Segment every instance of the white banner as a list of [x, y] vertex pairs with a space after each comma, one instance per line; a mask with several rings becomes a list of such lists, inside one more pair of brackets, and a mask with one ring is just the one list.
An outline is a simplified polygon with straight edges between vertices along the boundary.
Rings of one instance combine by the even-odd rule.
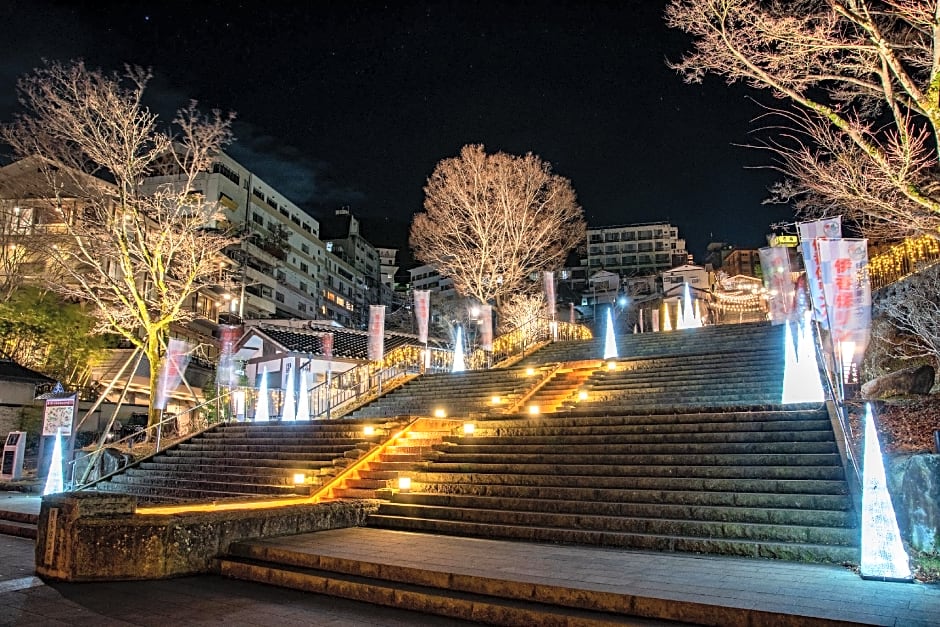
[[556, 312], [555, 310], [556, 306], [554, 279], [554, 273], [551, 271], [545, 271], [543, 274], [543, 280], [546, 298], [546, 302], [547, 314], [550, 319], [554, 321]]
[[815, 243], [818, 253], [832, 340], [838, 350], [842, 350], [851, 343], [855, 355], [862, 356], [869, 340], [871, 317], [871, 292], [868, 268], [867, 239], [816, 239]]
[[841, 217], [827, 219], [801, 223], [797, 225], [810, 295], [813, 303], [814, 319], [821, 324], [824, 328], [828, 328], [828, 316], [826, 312], [825, 296], [823, 290], [823, 280], [819, 266], [817, 252], [812, 242], [818, 238], [841, 238]]
[[786, 247], [766, 247], [758, 250], [764, 279], [764, 283], [769, 293], [769, 304], [772, 324], [776, 325], [796, 319], [796, 310], [795, 287], [793, 282], [788, 250]]
[[415, 290], [413, 294], [414, 299], [415, 317], [416, 315], [419, 342], [428, 343], [429, 308], [430, 294], [430, 290]]
[[155, 405], [156, 409], [165, 409], [169, 396], [178, 386], [187, 367], [190, 356], [188, 343], [181, 339], [173, 338], [168, 341], [167, 351], [164, 357], [160, 376], [158, 382], [157, 401]]
[[385, 305], [371, 305], [368, 332], [368, 358], [374, 361], [378, 361], [384, 358], [384, 325]]
[[492, 305], [485, 304], [480, 306], [480, 346], [485, 351], [493, 351], [493, 346], [492, 310]]

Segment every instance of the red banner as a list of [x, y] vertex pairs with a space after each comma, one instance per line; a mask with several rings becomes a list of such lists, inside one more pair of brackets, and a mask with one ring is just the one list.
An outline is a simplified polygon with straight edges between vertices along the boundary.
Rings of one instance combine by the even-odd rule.
[[871, 316], [871, 292], [868, 268], [867, 239], [816, 239], [815, 244], [818, 253], [831, 334], [834, 343], [841, 351], [850, 342], [853, 346], [854, 355], [862, 355], [869, 341]]
[[326, 333], [320, 336], [321, 340], [321, 350], [324, 356], [328, 358], [332, 358], [333, 354], [334, 341], [334, 337], [333, 333]]
[[759, 249], [760, 259], [765, 285], [769, 292], [769, 304], [772, 324], [779, 324], [796, 319], [795, 304], [796, 306], [795, 291], [790, 264], [788, 248], [784, 247], [767, 247]]
[[384, 323], [385, 305], [371, 305], [368, 332], [368, 358], [374, 361], [378, 361], [384, 358]]

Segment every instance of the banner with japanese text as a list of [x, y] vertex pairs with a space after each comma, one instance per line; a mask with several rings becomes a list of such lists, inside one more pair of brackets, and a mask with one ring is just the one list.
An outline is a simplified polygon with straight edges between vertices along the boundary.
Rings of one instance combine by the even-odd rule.
[[368, 334], [368, 358], [374, 361], [378, 361], [384, 358], [384, 329], [385, 305], [370, 305], [370, 312]]
[[823, 290], [823, 280], [819, 266], [816, 249], [813, 245], [813, 241], [818, 238], [829, 238], [836, 239], [842, 237], [841, 226], [841, 217], [827, 219], [801, 223], [797, 225], [800, 241], [800, 245], [811, 299], [813, 303], [814, 318], [824, 328], [828, 328], [828, 316], [826, 310], [825, 296]]
[[868, 262], [867, 239], [817, 239], [815, 241], [823, 283], [825, 300], [829, 319], [829, 327], [833, 342], [840, 352], [849, 343], [853, 344], [854, 355], [862, 355], [869, 341], [871, 317], [871, 290], [868, 272]]
[[554, 321], [556, 304], [554, 278], [554, 271], [543, 271], [543, 278], [546, 300], [546, 308], [548, 317]]
[[788, 248], [784, 247], [767, 247], [758, 249], [765, 287], [768, 291], [771, 321], [775, 325], [796, 319], [796, 297], [790, 263]]
[[419, 342], [427, 343], [428, 339], [429, 311], [430, 290], [414, 290], [414, 300], [415, 314], [417, 322], [418, 336]]
[[163, 360], [162, 367], [158, 382], [157, 401], [155, 405], [156, 409], [166, 409], [169, 396], [179, 385], [190, 360], [190, 347], [186, 341], [176, 338], [171, 338], [168, 343], [166, 353]]
[[322, 354], [329, 359], [333, 358], [334, 342], [334, 333], [325, 333], [320, 336]]
[[492, 305], [485, 304], [480, 306], [480, 342], [481, 348], [485, 351], [493, 351]]

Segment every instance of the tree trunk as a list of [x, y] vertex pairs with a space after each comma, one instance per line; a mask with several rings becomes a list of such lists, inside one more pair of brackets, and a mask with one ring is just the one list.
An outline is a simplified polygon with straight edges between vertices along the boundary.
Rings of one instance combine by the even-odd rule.
[[159, 338], [151, 336], [148, 340], [145, 353], [149, 364], [149, 395], [148, 418], [148, 426], [152, 426], [156, 424], [160, 421], [161, 411], [158, 405], [158, 401], [160, 389], [160, 376], [162, 368], [161, 345]]

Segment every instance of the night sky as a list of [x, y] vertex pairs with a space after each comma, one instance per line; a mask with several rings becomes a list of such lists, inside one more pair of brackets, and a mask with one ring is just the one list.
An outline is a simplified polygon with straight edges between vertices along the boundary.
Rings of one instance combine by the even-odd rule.
[[662, 220], [675, 222], [699, 262], [709, 241], [727, 241], [742, 247], [764, 246], [769, 224], [792, 216], [786, 207], [761, 205], [776, 174], [765, 168], [769, 155], [740, 145], [754, 143], [760, 106], [747, 98], [756, 94], [712, 76], [702, 85], [687, 85], [665, 64], [690, 46], [686, 34], [665, 28], [662, 17], [665, 2], [316, 2], [58, 2], [8, 0], [0, 6], [3, 53], [0, 62], [0, 120], [9, 121], [15, 106], [15, 79], [47, 59], [83, 58], [89, 65], [115, 71], [127, 63], [153, 68], [148, 105], [167, 115], [193, 97], [204, 107], [236, 112], [236, 142], [228, 152], [294, 202], [318, 217], [345, 205], [364, 218], [366, 236], [377, 245], [405, 246], [411, 216], [422, 208], [424, 183], [436, 164], [469, 143], [483, 143], [489, 151], [532, 152], [552, 163], [555, 171], [571, 180], [590, 226]]

